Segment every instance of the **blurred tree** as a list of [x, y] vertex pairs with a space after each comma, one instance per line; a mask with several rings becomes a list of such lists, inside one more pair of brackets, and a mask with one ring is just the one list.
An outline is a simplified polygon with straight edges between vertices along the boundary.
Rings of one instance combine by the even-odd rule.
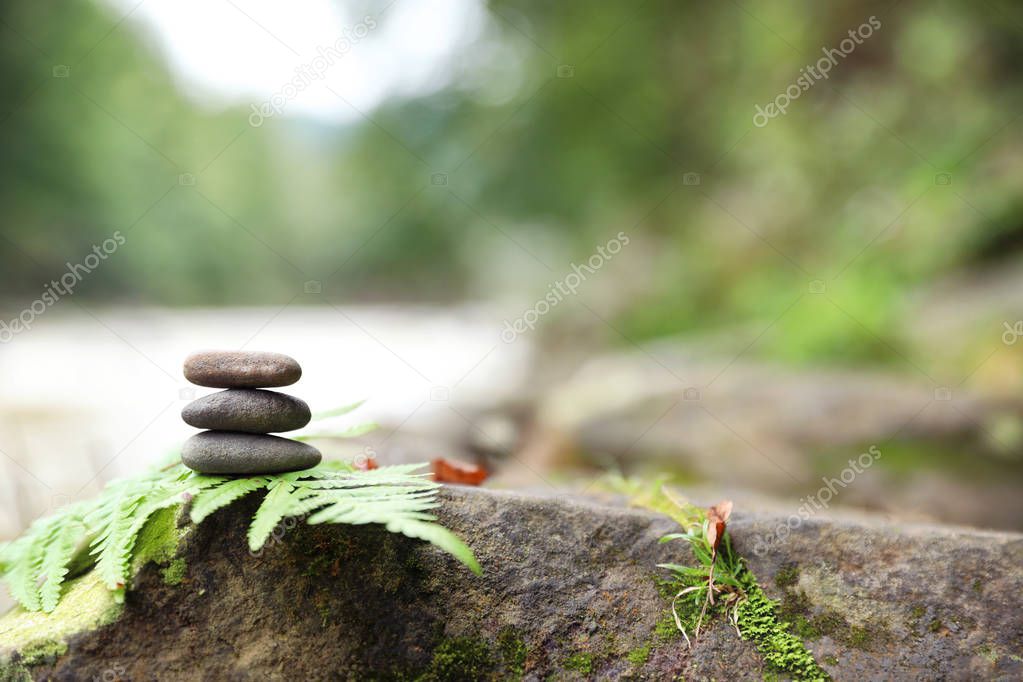
[[[142, 35], [90, 2], [5, 4], [1, 10], [0, 81], [8, 95], [2, 111], [0, 181], [4, 210], [0, 281], [14, 308], [117, 229], [129, 235], [123, 252], [81, 286], [85, 297], [179, 304], [240, 304], [290, 301], [308, 278], [322, 280], [327, 293], [347, 300], [492, 298], [512, 291], [531, 301], [621, 230], [633, 239], [586, 303], [633, 339], [747, 323], [779, 330], [761, 342], [763, 353], [792, 360], [869, 360], [891, 357], [905, 293], [950, 271], [1019, 258], [1023, 235], [1018, 195], [1023, 9], [1011, 3], [687, 3], [546, 3], [535, 0], [492, 0], [489, 27], [461, 61], [453, 86], [426, 98], [393, 100], [351, 129], [280, 118], [251, 129], [243, 107], [210, 114], [187, 99]], [[776, 118], [755, 126], [756, 106], [766, 106], [873, 15], [880, 26]]]

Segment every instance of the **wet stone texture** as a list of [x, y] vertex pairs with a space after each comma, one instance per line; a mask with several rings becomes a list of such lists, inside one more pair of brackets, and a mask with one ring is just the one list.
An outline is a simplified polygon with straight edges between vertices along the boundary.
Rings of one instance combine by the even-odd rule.
[[[659, 537], [678, 528], [669, 518], [643, 511], [604, 506], [588, 501], [471, 489], [445, 489], [439, 516], [473, 547], [486, 572], [481, 579], [432, 546], [369, 527], [283, 526], [258, 557], [247, 551], [244, 529], [258, 499], [253, 497], [215, 514], [185, 539], [181, 551], [186, 567], [180, 583], [169, 586], [153, 564], [143, 570], [128, 593], [126, 608], [117, 622], [70, 638], [68, 651], [29, 667], [34, 679], [78, 680], [99, 677], [116, 661], [131, 680], [549, 679], [762, 679], [766, 671], [754, 647], [723, 622], [713, 622], [692, 652], [665, 624], [669, 604], [656, 582], [658, 562], [689, 560], [680, 544], [658, 544]], [[757, 537], [773, 531], [783, 517], [753, 519], [737, 514], [731, 527], [737, 550], [746, 555], [762, 586], [798, 626], [818, 660], [837, 679], [1014, 679], [1023, 675], [1020, 659], [1023, 536], [964, 531], [807, 521], [760, 557], [752, 549]]]

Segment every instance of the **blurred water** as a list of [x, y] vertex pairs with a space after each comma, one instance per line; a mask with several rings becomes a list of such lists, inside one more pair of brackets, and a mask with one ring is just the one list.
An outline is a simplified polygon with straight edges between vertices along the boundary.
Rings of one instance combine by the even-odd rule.
[[181, 361], [191, 351], [204, 348], [271, 350], [293, 355], [304, 367], [303, 379], [285, 390], [307, 400], [314, 412], [366, 398], [369, 402], [349, 419], [352, 423], [373, 420], [409, 431], [465, 428], [458, 407], [480, 408], [520, 391], [532, 353], [528, 338], [507, 345], [500, 340], [501, 320], [495, 311], [487, 308], [295, 307], [181, 310], [158, 309], [96, 309], [73, 314], [48, 313], [0, 350], [0, 540], [17, 534], [32, 519], [69, 501], [95, 493], [107, 479], [136, 471], [159, 458], [195, 431], [179, 420], [182, 405], [211, 390], [190, 386], [181, 375]]

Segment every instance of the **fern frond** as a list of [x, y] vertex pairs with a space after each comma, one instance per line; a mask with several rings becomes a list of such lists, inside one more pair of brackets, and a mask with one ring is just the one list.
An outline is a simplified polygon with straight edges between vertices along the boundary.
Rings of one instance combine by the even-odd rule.
[[151, 516], [158, 511], [180, 505], [201, 492], [204, 486], [215, 485], [225, 479], [192, 475], [176, 475], [172, 473], [153, 482], [153, 489], [147, 493], [143, 492], [143, 496], [133, 514], [132, 523], [127, 532], [124, 542], [129, 551], [125, 574], [131, 568], [130, 555], [138, 536]]
[[411, 498], [401, 495], [373, 497], [361, 497], [352, 495], [347, 491], [325, 491], [326, 494], [314, 498], [323, 507], [308, 518], [308, 522], [313, 525], [323, 523], [339, 523], [357, 525], [376, 523], [386, 526], [394, 521], [409, 518], [427, 521], [431, 521], [435, 518], [427, 512], [438, 505], [430, 498]]
[[42, 607], [42, 596], [40, 586], [42, 582], [44, 560], [47, 554], [47, 549], [54, 529], [60, 527], [67, 513], [64, 512], [35, 521], [21, 538], [12, 543], [8, 551], [10, 565], [5, 577], [12, 595], [18, 603], [28, 610], [39, 611]]
[[249, 549], [255, 552], [261, 549], [276, 526], [286, 516], [291, 515], [291, 508], [295, 500], [292, 495], [294, 486], [292, 482], [279, 478], [272, 481], [267, 487], [269, 491], [254, 516], [248, 532]]
[[84, 528], [80, 518], [72, 517], [61, 523], [53, 524], [46, 538], [40, 570], [45, 577], [40, 592], [41, 609], [46, 612], [52, 612], [57, 606], [61, 593], [61, 589], [71, 561], [74, 555]]
[[[427, 465], [416, 463], [418, 464], [406, 464], [392, 465], [364, 471], [350, 467], [346, 469], [338, 468], [325, 468], [322, 464], [312, 471], [306, 472], [307, 478], [349, 480], [355, 485], [370, 485], [391, 480], [398, 480], [407, 482], [409, 478], [424, 479], [432, 474], [428, 472], [414, 473], [421, 470]], [[433, 485], [440, 487], [438, 483]]]
[[368, 485], [356, 479], [332, 478], [300, 481], [298, 484], [301, 488], [311, 490], [326, 490], [330, 489], [345, 490], [364, 490], [368, 491], [379, 490], [395, 485], [403, 493], [431, 491], [434, 495], [440, 486], [432, 481], [408, 477], [394, 477], [377, 481]]
[[132, 560], [137, 538], [149, 518], [157, 511], [192, 501], [190, 516], [197, 525], [216, 511], [263, 487], [268, 491], [250, 525], [247, 542], [255, 552], [262, 548], [278, 524], [286, 517], [307, 517], [307, 523], [380, 524], [390, 531], [430, 542], [449, 553], [478, 573], [481, 569], [466, 544], [436, 522], [430, 511], [438, 506], [437, 493], [440, 486], [421, 472], [424, 465], [395, 465], [368, 471], [357, 470], [348, 462], [327, 461], [314, 469], [284, 474], [235, 478], [199, 475], [186, 468], [180, 462], [133, 477], [111, 481], [97, 498], [72, 505], [52, 516], [36, 521], [18, 540], [0, 545], [0, 577], [9, 584], [11, 593], [21, 606], [30, 611], [51, 611], [57, 604], [71, 564], [78, 565], [78, 548], [84, 545], [95, 560], [93, 568], [119, 601], [132, 571]]
[[109, 517], [100, 519], [102, 526], [92, 546], [92, 554], [97, 557], [96, 569], [104, 584], [120, 598], [125, 587], [132, 551], [137, 533], [134, 515], [144, 497], [143, 493], [126, 490], [118, 495], [111, 505], [103, 507], [111, 510]]
[[430, 523], [415, 519], [401, 519], [390, 521], [386, 526], [389, 531], [400, 533], [409, 537], [427, 541], [447, 552], [464, 564], [477, 575], [482, 575], [482, 568], [475, 557], [471, 549], [456, 535], [445, 527], [435, 523]]
[[5, 576], [11, 596], [25, 609], [31, 611], [38, 611], [41, 607], [41, 601], [37, 573], [34, 569], [33, 548], [38, 543], [39, 539], [36, 527], [32, 527], [27, 533], [12, 544], [9, 553], [9, 567]]
[[217, 486], [208, 488], [197, 495], [193, 500], [190, 512], [190, 520], [197, 525], [214, 512], [228, 505], [250, 493], [267, 486], [271, 479], [264, 477], [245, 478], [231, 479]]

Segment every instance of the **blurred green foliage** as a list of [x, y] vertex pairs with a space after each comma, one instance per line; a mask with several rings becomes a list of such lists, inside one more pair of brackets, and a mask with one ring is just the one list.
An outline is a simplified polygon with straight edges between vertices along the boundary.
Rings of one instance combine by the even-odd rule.
[[[213, 112], [186, 98], [145, 31], [106, 7], [78, 0], [62, 3], [5, 2], [1, 14], [0, 78], [4, 87], [0, 189], [4, 205], [0, 283], [14, 310], [115, 230], [126, 232], [127, 246], [82, 285], [83, 296], [102, 300], [209, 305], [289, 302], [314, 278], [334, 300], [486, 300], [510, 293], [530, 302], [622, 229], [633, 241], [586, 293], [587, 304], [631, 339], [776, 321], [760, 350], [785, 360], [877, 360], [900, 347], [895, 328], [906, 294], [949, 273], [1018, 260], [1023, 242], [1019, 113], [1023, 112], [1023, 7], [1009, 2], [786, 3], [550, 3], [537, 0], [493, 0], [488, 7], [492, 30], [461, 60], [455, 84], [426, 98], [392, 100], [357, 126], [337, 128], [296, 118], [274, 118], [258, 129], [248, 126], [245, 106]], [[882, 27], [764, 128], [753, 126], [754, 109], [775, 99], [801, 72], [874, 14]], [[54, 78], [54, 65], [70, 66], [69, 78]], [[820, 280], [827, 294], [815, 297], [811, 283]], [[506, 97], [499, 86], [518, 80]]]

